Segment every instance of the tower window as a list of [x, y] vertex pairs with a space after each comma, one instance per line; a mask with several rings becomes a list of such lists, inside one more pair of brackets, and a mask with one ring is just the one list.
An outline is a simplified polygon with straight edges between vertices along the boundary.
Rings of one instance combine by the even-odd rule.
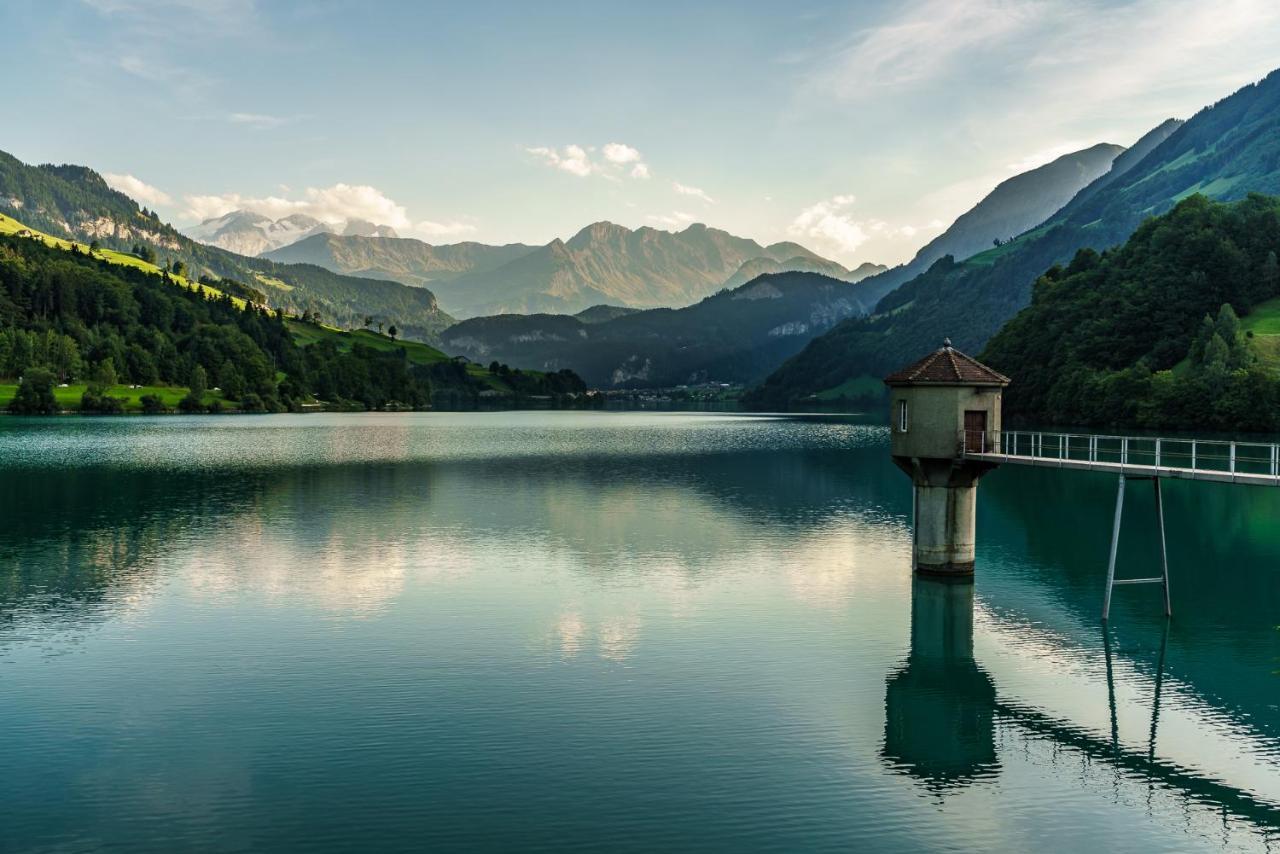
[[899, 431], [904, 433], [908, 431], [908, 404], [907, 400], [903, 399], [898, 401], [898, 427]]

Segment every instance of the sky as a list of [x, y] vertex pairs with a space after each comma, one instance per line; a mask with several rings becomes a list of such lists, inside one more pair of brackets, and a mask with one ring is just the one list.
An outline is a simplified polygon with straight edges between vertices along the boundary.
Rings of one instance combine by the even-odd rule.
[[0, 148], [25, 161], [85, 164], [180, 228], [240, 207], [278, 216], [300, 211], [329, 221], [360, 217], [431, 242], [544, 243], [599, 220], [676, 230], [698, 221], [767, 243], [792, 239], [845, 264], [902, 262], [1001, 181], [1065, 153], [1105, 141], [1126, 146], [1167, 117], [1185, 118], [1280, 65], [1280, 4], [1273, 0], [904, 0], [853, 2], [702, 3], [346, 2], [342, 0], [0, 0], [0, 45], [7, 74], [0, 90]]

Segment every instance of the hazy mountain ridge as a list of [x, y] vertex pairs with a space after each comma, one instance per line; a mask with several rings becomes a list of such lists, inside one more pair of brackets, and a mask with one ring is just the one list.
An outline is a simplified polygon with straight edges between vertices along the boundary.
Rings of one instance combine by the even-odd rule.
[[866, 310], [857, 295], [859, 286], [817, 273], [766, 274], [736, 289], [723, 291], [685, 308], [634, 311], [602, 321], [560, 314], [507, 314], [463, 320], [442, 335], [444, 349], [481, 362], [499, 360], [551, 371], [570, 366], [590, 384], [599, 387], [657, 387], [713, 381], [746, 383], [758, 380], [813, 337], [843, 319]]
[[432, 291], [395, 282], [342, 275], [317, 266], [281, 264], [269, 260], [244, 256], [197, 242], [139, 206], [130, 197], [110, 188], [97, 172], [79, 165], [28, 165], [0, 151], [0, 210], [29, 226], [55, 236], [87, 242], [96, 240], [106, 247], [128, 252], [139, 242], [155, 249], [160, 263], [182, 261], [192, 279], [204, 275], [237, 280], [267, 293], [269, 304], [292, 313], [315, 312], [329, 322], [358, 328], [366, 316], [398, 325], [404, 335], [431, 341], [454, 319], [441, 310]]
[[280, 248], [265, 252], [263, 257], [280, 262], [314, 264], [351, 275], [386, 278], [416, 286], [454, 278], [465, 273], [491, 271], [538, 248], [519, 243], [496, 246], [473, 242], [441, 245], [433, 245], [411, 238], [347, 235], [320, 233]]
[[956, 264], [944, 259], [882, 300], [875, 316], [843, 322], [782, 367], [749, 397], [754, 406], [773, 407], [839, 386], [855, 377], [876, 377], [934, 347], [947, 336], [960, 348], [976, 353], [1005, 322], [1029, 303], [1032, 283], [1051, 266], [1069, 261], [1081, 248], [1105, 249], [1126, 240], [1146, 217], [1162, 213], [1195, 192], [1220, 200], [1240, 199], [1251, 192], [1280, 193], [1280, 71], [1265, 78], [1204, 109], [1178, 127], [1166, 122], [1151, 131], [1159, 141], [1141, 159], [1119, 162], [1117, 174], [1087, 188], [1043, 224], [1010, 243]]
[[867, 262], [850, 271], [836, 262], [821, 258], [798, 256], [785, 260], [779, 260], [774, 257], [761, 257], [748, 260], [722, 285], [727, 288], [735, 288], [765, 274], [785, 272], [813, 272], [855, 283], [887, 270], [886, 266]]
[[375, 224], [364, 220], [353, 219], [337, 223], [329, 223], [301, 213], [292, 214], [275, 220], [250, 210], [236, 210], [219, 217], [207, 219], [197, 225], [181, 230], [185, 235], [197, 241], [243, 255], [254, 256], [287, 246], [316, 234], [335, 234], [357, 237], [397, 237], [395, 230], [389, 226]]
[[1007, 241], [1042, 223], [1075, 197], [1083, 189], [1106, 174], [1127, 149], [1118, 145], [1100, 143], [1092, 147], [1060, 156], [1049, 163], [1016, 175], [1000, 183], [972, 208], [960, 216], [943, 232], [920, 249], [910, 261], [879, 275], [867, 283], [869, 299], [872, 303], [923, 272], [946, 255], [961, 261], [991, 248], [995, 240]]
[[882, 268], [864, 263], [856, 274], [792, 241], [766, 245], [697, 223], [675, 233], [647, 227], [634, 230], [605, 221], [588, 225], [567, 240], [556, 239], [543, 246], [466, 243], [435, 246], [411, 239], [370, 239], [318, 234], [264, 254], [273, 260], [312, 263], [348, 274], [387, 277], [410, 284], [430, 284], [450, 312], [462, 317], [510, 313], [574, 313], [600, 303], [638, 308], [684, 306], [726, 287], [735, 287], [763, 273], [797, 270], [815, 272], [855, 281]]

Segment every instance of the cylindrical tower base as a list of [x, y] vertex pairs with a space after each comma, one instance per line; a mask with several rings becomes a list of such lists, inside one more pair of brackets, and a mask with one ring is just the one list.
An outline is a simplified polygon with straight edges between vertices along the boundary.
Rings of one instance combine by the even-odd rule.
[[976, 531], [976, 502], [977, 482], [975, 478], [969, 485], [955, 485], [939, 486], [915, 484], [914, 560], [916, 571], [922, 574], [953, 577], [971, 576], [974, 570]]

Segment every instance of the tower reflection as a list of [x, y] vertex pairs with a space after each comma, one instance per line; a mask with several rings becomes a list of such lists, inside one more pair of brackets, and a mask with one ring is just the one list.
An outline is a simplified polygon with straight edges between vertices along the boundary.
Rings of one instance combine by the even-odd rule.
[[882, 756], [889, 765], [923, 781], [929, 788], [941, 790], [970, 783], [973, 779], [993, 773], [999, 768], [995, 747], [996, 688], [990, 677], [973, 660], [974, 586], [971, 582], [917, 576], [913, 579], [910, 653], [905, 665], [886, 680], [886, 726]]

